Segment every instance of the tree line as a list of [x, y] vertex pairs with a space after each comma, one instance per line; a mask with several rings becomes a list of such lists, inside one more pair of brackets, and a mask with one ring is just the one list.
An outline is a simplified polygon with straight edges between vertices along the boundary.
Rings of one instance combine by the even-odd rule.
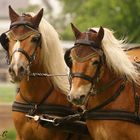
[[120, 38], [125, 37], [131, 43], [140, 43], [140, 4], [139, 0], [60, 0], [63, 6], [63, 11], [62, 16], [58, 17], [62, 30], [62, 35], [63, 39], [69, 39], [69, 40], [73, 38], [73, 34], [70, 27], [70, 22], [73, 22], [81, 31], [85, 31], [87, 29], [91, 27], [98, 27], [103, 26], [101, 27], [106, 27], [115, 31], [115, 35]]

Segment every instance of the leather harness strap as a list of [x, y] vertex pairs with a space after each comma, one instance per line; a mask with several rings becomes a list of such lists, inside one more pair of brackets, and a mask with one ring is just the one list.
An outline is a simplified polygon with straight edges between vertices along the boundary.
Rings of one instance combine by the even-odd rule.
[[[124, 89], [125, 88], [125, 84], [124, 81], [116, 91], [115, 94], [101, 104], [96, 107], [89, 110], [85, 110], [84, 112], [75, 114], [73, 115], [68, 116], [60, 120], [59, 121], [59, 122], [63, 122], [64, 121], [65, 123], [65, 120], [74, 121], [82, 119], [87, 120], [115, 120], [128, 121], [128, 122], [140, 124], [140, 116], [138, 112], [139, 108], [139, 104], [138, 103], [136, 103], [140, 101], [138, 97], [134, 97], [138, 99], [133, 100], [135, 101], [135, 103], [134, 112], [124, 111], [115, 109], [113, 110], [107, 110], [102, 108], [104, 107], [116, 99], [117, 99], [117, 98]], [[135, 92], [135, 90], [133, 91]], [[135, 95], [135, 93], [133, 94]]]
[[[54, 125], [52, 122], [43, 120], [39, 120], [39, 123], [44, 127], [52, 128], [56, 128], [62, 130], [66, 132], [72, 133], [76, 133], [84, 135], [89, 135], [89, 133], [87, 127], [85, 123], [86, 122], [82, 120], [74, 121], [60, 121], [58, 125]], [[62, 119], [70, 115], [70, 116], [76, 114], [76, 112], [69, 107], [61, 105], [47, 104], [40, 104], [42, 105], [38, 106], [36, 114], [43, 114], [43, 115], [45, 119], [45, 114], [54, 116], [58, 116], [62, 117]], [[12, 106], [12, 111], [22, 112], [25, 113], [29, 113], [36, 104], [33, 104], [23, 103], [15, 101]]]
[[140, 115], [135, 114], [134, 112], [130, 112], [118, 110], [94, 110], [96, 111], [85, 112], [84, 117], [85, 119], [90, 120], [117, 120], [126, 121], [134, 123], [140, 124]]
[[23, 18], [25, 16], [21, 16], [19, 21], [16, 21], [12, 23], [11, 22], [10, 29], [14, 27], [14, 26], [25, 25], [30, 26], [28, 27], [34, 28], [34, 26], [31, 22], [27, 21], [24, 21]]
[[87, 112], [91, 112], [102, 108], [107, 105], [113, 101], [117, 99], [117, 98], [121, 93], [124, 89], [125, 87], [125, 82], [123, 81], [119, 87], [111, 97], [107, 99], [99, 105], [94, 108], [91, 109]]
[[[37, 110], [37, 114], [44, 114], [59, 115], [64, 116], [70, 114], [68, 115], [73, 114], [76, 112], [74, 111], [69, 107], [61, 105], [47, 104], [42, 104], [40, 105], [39, 105]], [[12, 106], [12, 111], [16, 111], [25, 113], [29, 113], [36, 104], [37, 103], [28, 104], [30, 103], [23, 103], [15, 101]]]

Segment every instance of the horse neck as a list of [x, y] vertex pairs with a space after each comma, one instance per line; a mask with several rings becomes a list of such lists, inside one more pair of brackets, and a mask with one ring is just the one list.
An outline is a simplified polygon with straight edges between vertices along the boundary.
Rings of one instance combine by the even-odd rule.
[[[92, 96], [89, 98], [88, 105], [88, 109], [94, 108], [95, 107], [101, 104], [106, 100], [115, 94], [118, 88], [119, 90], [120, 86], [124, 80], [120, 75], [120, 77], [118, 76], [111, 70], [106, 66], [103, 68], [104, 70], [103, 74], [100, 80], [96, 86], [95, 89], [98, 89], [96, 90], [100, 92], [95, 95], [96, 96]], [[130, 93], [130, 89], [132, 92], [132, 86], [130, 86], [130, 82], [126, 82], [125, 87], [125, 89], [121, 91], [121, 94], [117, 97], [115, 101], [111, 102], [109, 105], [110, 109], [114, 109], [114, 108], [118, 109], [118, 107], [117, 106], [121, 104], [122, 105], [124, 105], [124, 99], [128, 98], [128, 96], [133, 99], [133, 94]], [[130, 109], [132, 105], [131, 106], [129, 102], [128, 104], [130, 105], [125, 105]], [[112, 83], [114, 84], [110, 85], [108, 84], [112, 82]], [[111, 81], [115, 81], [114, 83]], [[132, 102], [134, 102], [133, 100]], [[94, 101], [94, 105], [93, 103]], [[107, 106], [108, 108], [108, 105]]]
[[[46, 100], [44, 100], [44, 104], [45, 102], [50, 103], [52, 103], [65, 104], [63, 105], [68, 104], [67, 99], [66, 101], [66, 97], [61, 91], [54, 87], [50, 78], [44, 77], [31, 77], [28, 81], [26, 76], [20, 83], [19, 86], [20, 90], [19, 92], [20, 94], [17, 94], [16, 100], [23, 102], [25, 102], [23, 98], [21, 95], [22, 93], [22, 96], [29, 101], [32, 102], [40, 103], [42, 100], [46, 98]], [[44, 72], [43, 68], [39, 67], [39, 68], [35, 70], [33, 69], [32, 68], [32, 72]]]

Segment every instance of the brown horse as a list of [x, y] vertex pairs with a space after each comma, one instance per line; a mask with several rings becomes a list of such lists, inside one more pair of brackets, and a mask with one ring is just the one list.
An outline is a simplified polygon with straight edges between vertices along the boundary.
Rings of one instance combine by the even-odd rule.
[[[66, 99], [66, 95], [69, 88], [69, 84], [67, 78], [63, 76], [45, 77], [32, 77], [35, 76], [33, 72], [38, 74], [42, 73], [55, 74], [66, 74], [66, 67], [65, 63], [63, 59], [63, 51], [60, 45], [60, 41], [57, 33], [53, 27], [42, 17], [43, 13], [43, 9], [39, 11], [39, 13], [35, 15], [33, 13], [29, 14], [22, 14], [20, 17], [9, 5], [9, 14], [11, 22], [10, 29], [6, 32], [1, 35], [0, 40], [2, 45], [7, 52], [8, 61], [10, 65], [9, 66], [9, 71], [11, 78], [12, 82], [17, 83], [18, 88], [17, 89], [16, 101], [13, 104], [13, 118], [15, 126], [17, 131], [17, 135], [16, 140], [68, 140], [66, 139], [78, 140], [80, 135], [74, 134], [74, 135], [67, 132], [61, 131], [57, 127], [50, 129], [42, 126], [39, 122], [34, 120], [28, 117], [34, 117], [34, 115], [45, 114], [52, 114], [52, 116], [56, 116], [59, 114], [64, 114], [71, 105]], [[91, 139], [87, 136], [84, 136], [80, 139]], [[60, 113], [58, 110], [60, 106], [62, 110]]]
[[81, 116], [87, 119], [87, 126], [92, 136], [95, 140], [140, 140], [140, 114], [139, 116], [140, 109], [139, 105], [140, 101], [139, 72], [138, 62], [140, 62], [140, 48], [133, 48], [126, 51], [125, 44], [123, 40], [118, 40], [114, 37], [113, 32], [106, 28], [92, 28], [85, 32], [80, 32], [72, 23], [72, 29], [75, 35], [76, 39], [74, 47], [73, 47], [66, 51], [65, 56], [65, 60], [70, 69], [70, 77], [71, 89], [68, 96], [68, 100], [74, 104], [83, 108], [84, 112]]

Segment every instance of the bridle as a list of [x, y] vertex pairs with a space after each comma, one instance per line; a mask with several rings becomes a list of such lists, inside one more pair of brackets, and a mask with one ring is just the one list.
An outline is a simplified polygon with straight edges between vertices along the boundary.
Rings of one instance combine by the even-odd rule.
[[[10, 25], [10, 29], [7, 31], [1, 34], [0, 39], [0, 41], [4, 49], [6, 50], [7, 54], [7, 60], [8, 64], [10, 64], [12, 59], [12, 55], [13, 57], [14, 53], [19, 52], [23, 54], [25, 56], [29, 63], [30, 66], [35, 59], [36, 53], [36, 49], [37, 51], [38, 46], [42, 46], [40, 45], [41, 41], [41, 35], [38, 30], [33, 28], [33, 24], [31, 22], [25, 21], [23, 19], [24, 15], [22, 16], [21, 16], [19, 21], [14, 22]], [[30, 56], [24, 49], [20, 48], [16, 49], [11, 55], [10, 57], [9, 54], [8, 49], [9, 45], [9, 38], [15, 41], [19, 41], [19, 42], [24, 40], [31, 36], [31, 35], [35, 35], [35, 36], [32, 41], [36, 43], [36, 46], [32, 54]], [[18, 27], [16, 26], [20, 26], [22, 25], [32, 30], [24, 34], [17, 38], [13, 31], [11, 29]]]
[[[102, 49], [100, 49], [99, 45], [101, 44], [98, 44], [94, 41], [92, 39], [92, 41], [87, 38], [85, 39], [79, 39], [75, 41], [74, 47], [71, 47], [73, 48], [67, 50], [64, 57], [65, 61], [67, 65], [70, 69], [69, 77], [70, 81], [70, 86], [71, 84], [71, 82], [74, 77], [82, 78], [83, 79], [90, 82], [92, 85], [91, 87], [97, 83], [99, 79], [101, 71], [101, 67], [104, 61], [104, 55]], [[98, 54], [99, 56], [99, 61], [93, 62], [93, 65], [97, 65], [96, 70], [94, 76], [90, 76], [83, 73], [78, 73], [80, 72], [73, 73], [71, 70], [72, 65], [72, 61], [70, 57], [71, 50], [75, 48], [82, 46], [80, 45], [84, 45], [91, 48], [94, 52], [95, 53], [90, 54], [84, 58], [83, 58], [82, 62], [86, 61], [86, 60], [91, 58]], [[76, 58], [77, 56], [75, 55], [77, 54], [73, 55], [73, 59], [76, 61], [81, 61]], [[92, 91], [92, 88], [91, 89]]]
[[[23, 54], [25, 56], [29, 63], [30, 66], [35, 59], [36, 53], [36, 49], [37, 51], [38, 46], [40, 46], [40, 40], [37, 41], [39, 42], [37, 42], [34, 50], [32, 54], [30, 56], [24, 49], [20, 48], [19, 48], [15, 50], [14, 51], [11, 55], [9, 59], [9, 63], [10, 61], [11, 63], [12, 57], [14, 54], [14, 53], [19, 52]], [[41, 35], [38, 31], [34, 30], [32, 30], [26, 33], [21, 36], [19, 37], [21, 38], [16, 38], [13, 32], [11, 31], [8, 35], [10, 38], [16, 41], [21, 41], [26, 39], [32, 35], [35, 35], [37, 37], [33, 39], [40, 39]], [[28, 25], [27, 27], [29, 28]]]
[[[0, 42], [2, 46], [6, 52], [7, 53], [6, 58], [8, 64], [10, 64], [12, 59], [12, 57], [15, 52], [19, 52], [23, 54], [27, 59], [29, 63], [28, 67], [28, 71], [29, 69], [30, 71], [30, 67], [33, 61], [35, 60], [36, 56], [36, 51], [38, 47], [41, 47], [41, 34], [38, 30], [34, 28], [33, 24], [31, 22], [25, 21], [23, 19], [24, 15], [22, 16], [21, 16], [19, 21], [14, 22], [10, 25], [10, 29], [7, 31], [1, 34], [0, 38]], [[26, 39], [32, 35], [36, 35], [35, 36], [33, 39], [34, 42], [36, 42], [36, 46], [32, 54], [33, 55], [29, 55], [24, 49], [20, 48], [19, 48], [12, 53], [11, 57], [10, 58], [8, 50], [9, 44], [9, 38], [10, 38], [16, 41], [21, 41]], [[24, 34], [18, 38], [16, 38], [14, 34], [11, 30], [11, 29], [15, 28], [21, 25], [22, 25], [32, 30]], [[67, 76], [67, 74], [56, 74], [40, 73], [41, 72], [36, 73], [32, 73], [29, 71], [28, 76], [29, 77], [46, 77], [63, 76]]]

